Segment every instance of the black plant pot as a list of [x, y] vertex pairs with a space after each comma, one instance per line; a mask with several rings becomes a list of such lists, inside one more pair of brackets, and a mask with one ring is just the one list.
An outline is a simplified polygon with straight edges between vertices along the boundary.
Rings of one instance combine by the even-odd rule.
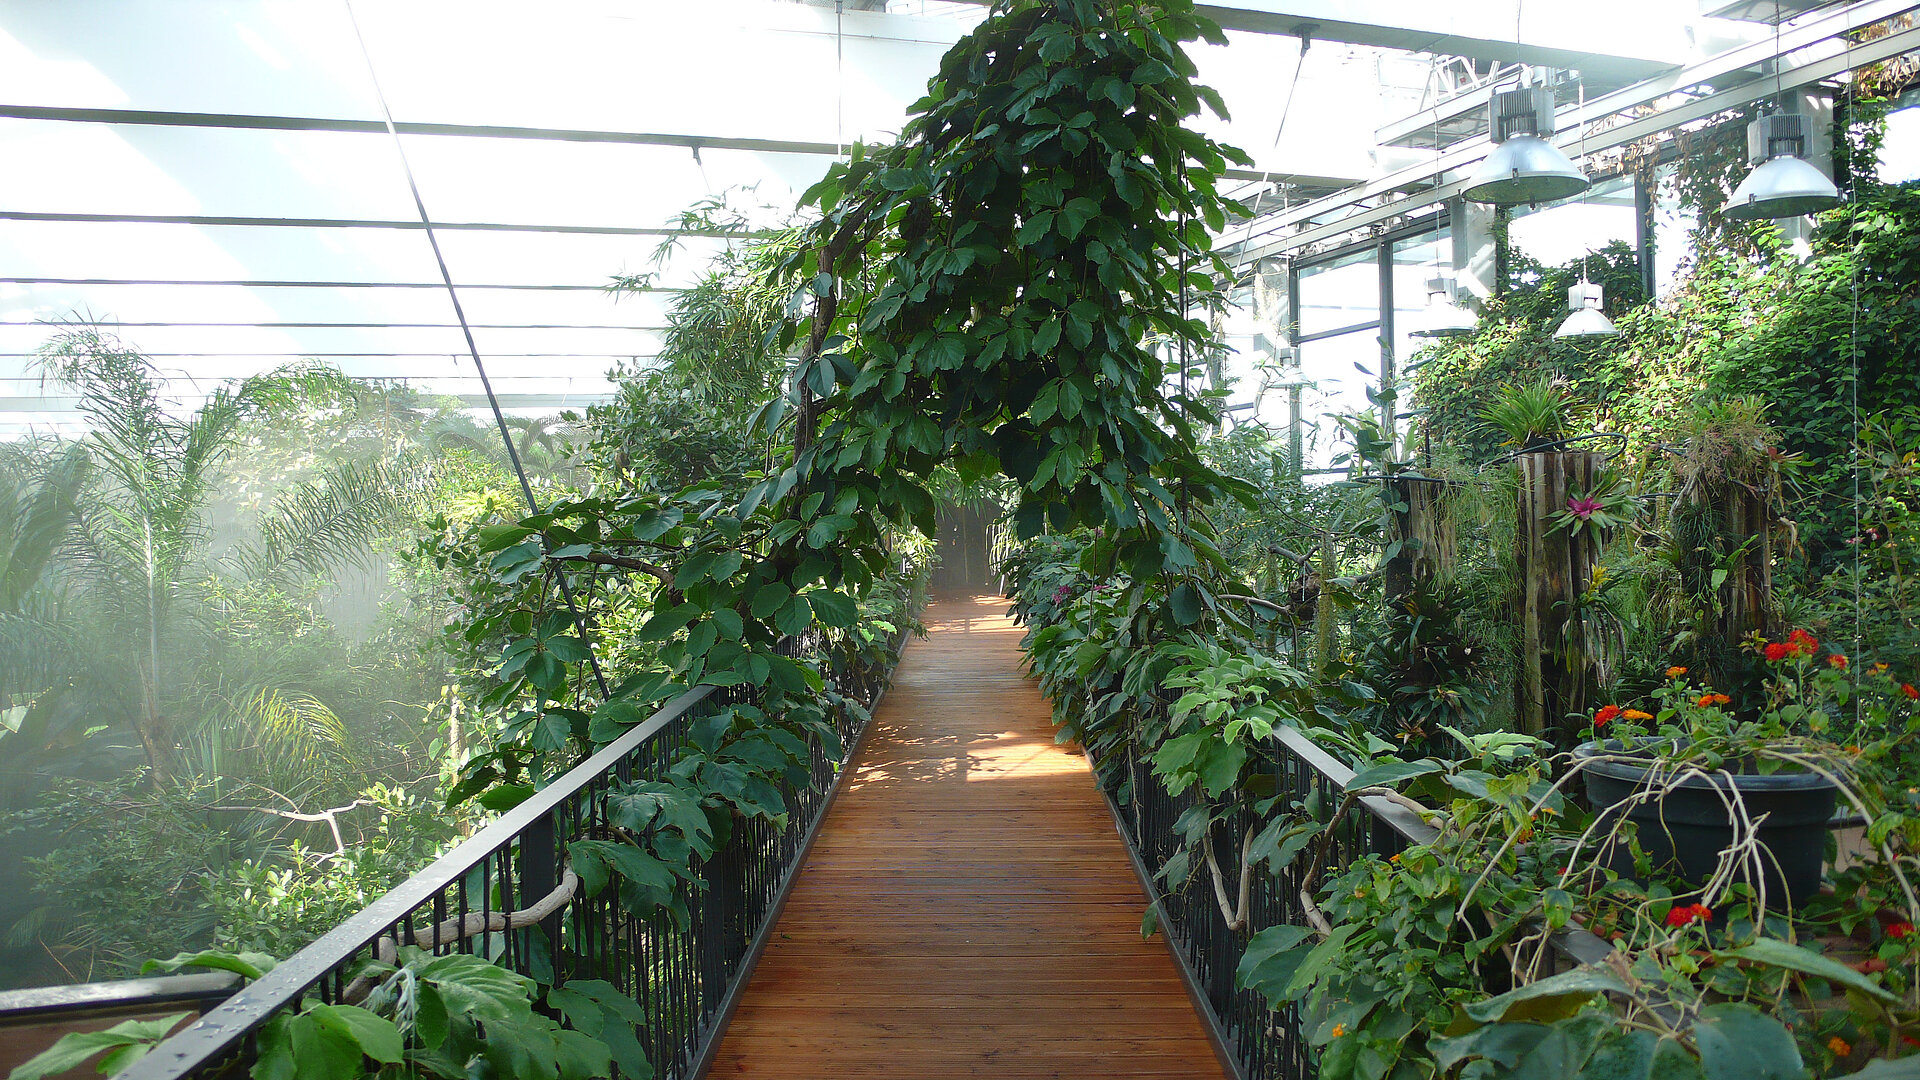
[[[1808, 772], [1736, 773], [1726, 776], [1691, 776], [1659, 799], [1647, 799], [1621, 809], [1624, 802], [1650, 787], [1651, 766], [1620, 758], [1626, 753], [1619, 742], [1588, 742], [1573, 750], [1576, 761], [1583, 762], [1587, 795], [1596, 814], [1606, 817], [1623, 813], [1637, 825], [1639, 842], [1658, 873], [1674, 874], [1697, 888], [1713, 874], [1721, 855], [1734, 841], [1734, 829], [1722, 794], [1730, 789], [1739, 795], [1750, 817], [1767, 816], [1758, 829], [1759, 843], [1771, 857], [1766, 860], [1764, 876], [1770, 906], [1784, 893], [1796, 908], [1819, 892], [1827, 839], [1837, 800], [1838, 789], [1823, 776]], [[1635, 877], [1632, 860], [1622, 846], [1615, 845], [1607, 866], [1624, 877]]]

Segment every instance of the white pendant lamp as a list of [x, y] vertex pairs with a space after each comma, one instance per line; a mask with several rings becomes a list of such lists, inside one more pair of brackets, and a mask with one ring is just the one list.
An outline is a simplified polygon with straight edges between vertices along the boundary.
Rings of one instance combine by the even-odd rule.
[[1470, 176], [1462, 196], [1468, 200], [1500, 207], [1557, 201], [1586, 191], [1592, 184], [1583, 171], [1541, 135], [1553, 132], [1553, 95], [1550, 86], [1535, 85], [1493, 93], [1490, 107], [1491, 135], [1497, 145]]
[[1760, 117], [1747, 126], [1749, 161], [1754, 168], [1733, 192], [1722, 214], [1732, 220], [1756, 220], [1789, 218], [1816, 213], [1839, 205], [1842, 199], [1835, 185], [1815, 166], [1804, 160], [1807, 138], [1807, 117], [1796, 112], [1780, 112]]
[[1564, 319], [1553, 335], [1557, 339], [1605, 337], [1617, 334], [1618, 330], [1603, 310], [1603, 287], [1583, 279], [1568, 288], [1568, 302], [1571, 313]]
[[1409, 336], [1423, 338], [1443, 338], [1463, 336], [1472, 333], [1477, 327], [1477, 318], [1457, 302], [1457, 283], [1453, 277], [1444, 274], [1427, 279], [1427, 303], [1420, 327], [1409, 331]]

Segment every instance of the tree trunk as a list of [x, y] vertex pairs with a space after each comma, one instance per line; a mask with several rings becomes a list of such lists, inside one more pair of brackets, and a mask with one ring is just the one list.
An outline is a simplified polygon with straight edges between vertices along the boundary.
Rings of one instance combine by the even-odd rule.
[[1554, 517], [1567, 509], [1571, 491], [1588, 492], [1605, 464], [1604, 455], [1588, 451], [1546, 451], [1521, 454], [1517, 459], [1520, 476], [1516, 537], [1519, 598], [1516, 607], [1521, 629], [1520, 676], [1517, 682], [1516, 714], [1521, 731], [1531, 734], [1562, 733], [1561, 743], [1568, 741], [1581, 730], [1569, 717], [1582, 717], [1591, 709], [1597, 687], [1597, 652], [1603, 643], [1586, 639], [1578, 612], [1579, 599], [1591, 586], [1603, 542], [1594, 529], [1553, 529]]
[[1399, 546], [1384, 566], [1385, 597], [1390, 606], [1449, 572], [1454, 565], [1456, 554], [1456, 536], [1453, 522], [1444, 512], [1443, 500], [1449, 486], [1448, 482], [1422, 478], [1392, 478], [1384, 482], [1391, 501], [1392, 541]]

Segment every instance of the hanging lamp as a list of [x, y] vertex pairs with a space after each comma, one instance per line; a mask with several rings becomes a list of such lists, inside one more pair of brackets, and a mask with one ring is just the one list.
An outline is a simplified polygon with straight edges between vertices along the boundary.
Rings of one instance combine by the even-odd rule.
[[1555, 340], [1611, 336], [1619, 332], [1603, 310], [1603, 286], [1588, 281], [1583, 279], [1568, 288], [1568, 303], [1570, 312], [1553, 334]]
[[1471, 334], [1477, 327], [1477, 317], [1458, 303], [1457, 281], [1450, 275], [1440, 274], [1426, 281], [1428, 297], [1422, 323], [1418, 328], [1409, 331], [1409, 337], [1438, 338], [1456, 337]]
[[1757, 220], [1791, 218], [1814, 213], [1839, 205], [1841, 199], [1835, 184], [1804, 159], [1808, 138], [1807, 117], [1785, 107], [1781, 38], [1783, 17], [1779, 0], [1774, 1], [1775, 50], [1772, 62], [1776, 85], [1775, 112], [1761, 116], [1747, 126], [1749, 174], [1736, 188], [1722, 212], [1724, 217], [1735, 220]]
[[1472, 172], [1462, 196], [1471, 201], [1498, 206], [1530, 205], [1555, 201], [1585, 192], [1592, 184], [1584, 172], [1541, 135], [1552, 132], [1554, 119], [1552, 88], [1544, 84], [1494, 92], [1490, 106], [1491, 134], [1497, 146]]
[[1754, 220], [1790, 218], [1819, 212], [1841, 204], [1839, 189], [1819, 169], [1804, 159], [1808, 127], [1807, 118], [1798, 112], [1777, 112], [1759, 117], [1747, 126], [1749, 162], [1753, 169], [1733, 192], [1722, 213], [1727, 219]]

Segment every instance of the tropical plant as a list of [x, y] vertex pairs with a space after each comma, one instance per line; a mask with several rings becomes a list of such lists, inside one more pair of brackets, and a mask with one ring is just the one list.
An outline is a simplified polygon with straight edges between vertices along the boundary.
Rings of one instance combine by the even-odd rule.
[[1577, 410], [1565, 386], [1552, 376], [1544, 376], [1530, 383], [1503, 386], [1496, 392], [1495, 399], [1481, 410], [1480, 415], [1485, 423], [1504, 437], [1503, 445], [1525, 450], [1557, 442], [1575, 433]]
[[[97, 464], [102, 484], [86, 505], [77, 534], [77, 584], [99, 621], [100, 633], [82, 645], [95, 683], [118, 680], [129, 700], [121, 714], [139, 739], [155, 786], [178, 773], [177, 745], [186, 733], [174, 708], [185, 686], [183, 656], [174, 637], [209, 571], [207, 508], [217, 489], [222, 464], [250, 422], [313, 391], [338, 388], [340, 377], [321, 368], [286, 369], [210, 389], [197, 410], [182, 416], [164, 396], [164, 379], [149, 360], [94, 327], [77, 327], [58, 334], [40, 352], [49, 375], [79, 392], [78, 409], [91, 426], [84, 445]], [[295, 565], [318, 566], [364, 546], [371, 523], [392, 503], [388, 474], [343, 465], [288, 498], [264, 526], [262, 543], [243, 560], [264, 575]], [[287, 716], [285, 696], [255, 696], [260, 716]]]

